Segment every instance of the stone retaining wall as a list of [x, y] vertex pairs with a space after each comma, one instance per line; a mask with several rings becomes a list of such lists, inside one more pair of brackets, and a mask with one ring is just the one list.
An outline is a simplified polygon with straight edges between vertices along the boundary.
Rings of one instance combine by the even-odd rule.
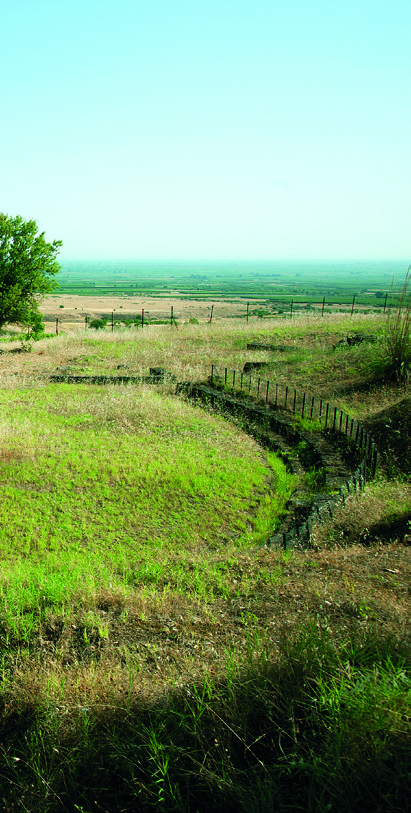
[[[274, 546], [286, 549], [307, 547], [314, 525], [325, 517], [330, 517], [337, 506], [344, 502], [347, 495], [364, 488], [367, 478], [374, 475], [378, 461], [378, 453], [372, 438], [360, 424], [347, 416], [344, 426], [342, 411], [338, 422], [337, 417], [337, 408], [333, 408], [334, 412], [328, 431], [341, 433], [357, 451], [361, 458], [354, 470], [339, 487], [339, 494], [331, 496], [317, 495], [308, 508], [303, 505], [300, 512], [303, 516], [303, 521], [296, 523], [294, 519], [290, 520], [291, 526], [268, 537], [264, 544], [269, 547]], [[284, 439], [290, 450], [303, 440], [311, 447], [314, 458], [316, 453], [316, 448], [309, 434], [293, 426], [292, 413], [283, 409], [281, 415], [278, 409], [278, 387], [276, 391], [275, 405], [268, 403], [260, 405], [249, 399], [238, 398], [219, 387], [198, 383], [183, 382], [176, 385], [176, 394], [184, 394], [201, 402], [216, 406], [232, 414], [240, 414], [249, 432], [263, 445], [279, 453], [290, 469], [295, 470], [295, 460], [291, 460], [286, 448], [277, 440], [273, 439], [273, 433]], [[50, 381], [57, 383], [80, 383], [107, 385], [112, 384], [153, 384], [163, 382], [166, 378], [176, 380], [174, 376], [162, 368], [150, 368], [150, 376], [139, 376], [119, 375], [115, 376], [99, 375], [84, 376], [80, 375], [60, 374], [50, 375]], [[327, 462], [323, 453], [320, 457], [327, 470]], [[303, 412], [306, 397], [303, 393]]]
[[[269, 434], [266, 430], [267, 426], [287, 439], [290, 445], [298, 444], [302, 439], [307, 440], [308, 434], [292, 427], [289, 420], [275, 412], [270, 406], [262, 406], [236, 398], [223, 390], [203, 384], [191, 384], [187, 382], [177, 385], [177, 393], [185, 393], [188, 397], [219, 407], [232, 414], [241, 414], [250, 432], [263, 444], [272, 448]], [[370, 474], [374, 472], [375, 455], [370, 453], [371, 443], [357, 445], [353, 439], [351, 441], [363, 458], [354, 470], [340, 486], [338, 495], [329, 496], [319, 495], [312, 501], [308, 514], [303, 521], [269, 537], [263, 545], [281, 547], [285, 549], [308, 547], [313, 527], [324, 518], [332, 516], [336, 507], [343, 503], [347, 495], [363, 489]], [[339, 432], [339, 427], [335, 425], [330, 431]], [[372, 468], [367, 470], [367, 459]]]

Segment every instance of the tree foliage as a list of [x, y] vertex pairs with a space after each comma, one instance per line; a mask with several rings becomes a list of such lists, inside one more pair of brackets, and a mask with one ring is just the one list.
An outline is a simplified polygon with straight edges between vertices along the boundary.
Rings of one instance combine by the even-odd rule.
[[92, 328], [96, 329], [96, 330], [105, 328], [107, 324], [107, 320], [103, 319], [100, 319], [96, 318], [89, 323], [89, 327]]
[[13, 217], [0, 212], [0, 329], [10, 322], [27, 326], [32, 332], [38, 332], [42, 324], [42, 318], [37, 307], [43, 296], [55, 290], [57, 282], [54, 278], [60, 267], [55, 259], [63, 242], [56, 240], [51, 243], [46, 242], [44, 232], [39, 234], [35, 220], [25, 220], [20, 216]]

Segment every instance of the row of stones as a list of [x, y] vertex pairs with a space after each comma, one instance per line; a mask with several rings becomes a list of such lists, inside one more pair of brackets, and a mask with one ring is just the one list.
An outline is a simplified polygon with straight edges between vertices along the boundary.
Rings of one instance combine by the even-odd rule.
[[[288, 419], [277, 414], [268, 406], [263, 407], [238, 399], [224, 391], [202, 384], [192, 384], [184, 383], [177, 385], [177, 393], [184, 392], [191, 397], [214, 405], [218, 404], [231, 413], [240, 413], [245, 420], [247, 431], [269, 448], [279, 450], [282, 457], [292, 470], [296, 471], [296, 460], [291, 449], [303, 439], [315, 450], [317, 446], [308, 440], [306, 434], [293, 428]], [[307, 513], [303, 522], [295, 524], [269, 537], [264, 544], [269, 547], [275, 546], [287, 549], [298, 547], [303, 548], [308, 546], [313, 527], [325, 517], [330, 517], [337, 506], [343, 502], [348, 494], [364, 488], [367, 477], [367, 468], [365, 456], [348, 477], [344, 474], [339, 484], [339, 493], [330, 497], [319, 495], [310, 503], [308, 512], [304, 512], [305, 504], [301, 503], [302, 514]], [[326, 471], [330, 471], [329, 461], [331, 457], [331, 466], [335, 469], [335, 451], [327, 453], [323, 446], [320, 456]], [[275, 438], [273, 431], [285, 439], [285, 444]], [[331, 479], [336, 483], [337, 479], [335, 471]], [[268, 423], [269, 431], [263, 429]], [[366, 450], [358, 449], [364, 455]]]
[[[292, 427], [289, 420], [274, 413], [269, 405], [262, 407], [250, 402], [246, 403], [223, 391], [207, 385], [183, 382], [176, 385], [176, 394], [184, 393], [201, 401], [223, 404], [231, 412], [240, 412], [246, 419], [248, 431], [252, 434], [263, 444], [279, 453], [291, 469], [299, 474], [302, 468], [292, 451], [293, 446], [297, 445], [303, 437], [314, 451], [316, 446], [302, 433]], [[270, 537], [265, 542], [265, 546], [279, 546], [288, 549], [296, 547], [306, 547], [309, 542], [313, 526], [325, 516], [331, 516], [336, 505], [344, 501], [346, 494], [365, 486], [367, 472], [366, 461], [364, 458], [350, 477], [339, 486], [339, 495], [327, 498], [319, 495], [310, 506], [310, 511], [304, 522], [297, 524]], [[167, 378], [177, 380], [163, 368], [150, 368], [149, 376], [135, 376], [119, 375], [115, 376], [99, 375], [85, 376], [81, 375], [59, 374], [51, 375], [50, 380], [55, 383], [80, 383], [107, 385], [112, 384], [154, 384], [163, 382]], [[372, 444], [364, 441], [364, 433], [357, 430], [355, 441], [366, 457]], [[335, 453], [331, 454], [332, 462], [323, 447], [319, 455], [328, 473], [334, 464]], [[304, 500], [300, 506], [304, 514]], [[268, 431], [262, 428], [268, 424]]]

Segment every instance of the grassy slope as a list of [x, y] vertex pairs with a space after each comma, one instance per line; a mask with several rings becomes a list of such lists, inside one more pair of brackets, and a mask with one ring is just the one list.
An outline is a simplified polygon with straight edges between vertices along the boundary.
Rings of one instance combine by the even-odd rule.
[[245, 361], [268, 357], [245, 349], [248, 341], [293, 342], [301, 352], [274, 356], [276, 380], [319, 393], [364, 419], [400, 400], [402, 394], [392, 387], [362, 391], [360, 386], [376, 348], [370, 344], [333, 351], [335, 341], [355, 329], [370, 333], [382, 328], [378, 318], [326, 318], [285, 322], [216, 325], [212, 327], [151, 328], [146, 332], [64, 337], [37, 344], [32, 355], [1, 357], [2, 585], [1, 634], [2, 680], [1, 788], [5, 806], [18, 796], [26, 810], [222, 810], [403, 810], [406, 681], [403, 640], [406, 620], [407, 550], [394, 537], [383, 544], [380, 537], [369, 548], [357, 544], [379, 519], [401, 518], [407, 510], [408, 490], [403, 480], [378, 481], [359, 499], [354, 497], [333, 523], [317, 530], [313, 551], [292, 555], [252, 548], [275, 511], [264, 496], [280, 483], [283, 496], [289, 484], [273, 457], [263, 459], [254, 442], [223, 421], [169, 397], [167, 384], [160, 393], [146, 389], [49, 386], [46, 376], [58, 366], [84, 372], [116, 372], [118, 364], [128, 364], [131, 371], [146, 374], [149, 366], [164, 366], [183, 380], [209, 376], [211, 362], [240, 370]]

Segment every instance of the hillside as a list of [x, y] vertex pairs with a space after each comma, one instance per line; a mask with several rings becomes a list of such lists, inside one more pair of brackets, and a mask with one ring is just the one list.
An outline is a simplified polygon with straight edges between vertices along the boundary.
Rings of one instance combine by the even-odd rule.
[[[410, 494], [408, 483], [409, 393], [406, 386], [381, 382], [375, 372], [385, 322], [380, 314], [336, 314], [285, 319], [220, 319], [211, 324], [167, 326], [63, 333], [36, 343], [25, 353], [14, 334], [0, 341], [1, 593], [0, 609], [1, 671], [1, 787], [4, 810], [17, 802], [28, 811], [220, 811], [400, 811], [404, 809], [407, 723], [407, 591], [409, 582]], [[235, 421], [176, 394], [176, 382], [209, 382], [213, 364], [229, 391], [234, 369], [240, 375], [246, 363], [260, 365], [243, 397], [266, 408], [263, 393], [287, 387], [324, 399], [368, 427], [381, 453], [377, 477], [314, 529], [308, 549], [287, 551], [263, 545], [268, 535], [285, 521], [296, 492], [311, 500], [325, 486], [318, 468], [301, 467], [301, 448], [292, 467], [252, 436], [239, 415]], [[141, 384], [105, 386], [50, 382], [53, 376], [127, 376], [145, 379]], [[289, 420], [310, 436], [324, 428], [285, 409]], [[158, 383], [149, 383], [149, 368], [164, 368], [170, 375]], [[281, 346], [281, 350], [246, 349], [252, 343]], [[347, 343], [347, 337], [362, 335], [373, 339]], [[257, 378], [271, 385], [256, 394]]]

